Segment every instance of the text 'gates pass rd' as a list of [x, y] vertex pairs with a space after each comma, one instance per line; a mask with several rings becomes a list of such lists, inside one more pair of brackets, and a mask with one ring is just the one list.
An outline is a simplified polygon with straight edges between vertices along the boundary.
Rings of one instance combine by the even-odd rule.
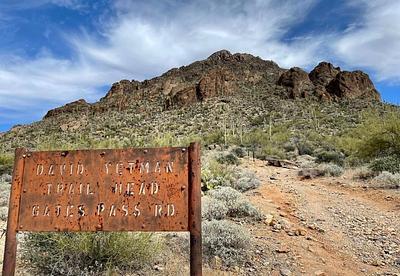
[[201, 246], [200, 161], [199, 144], [193, 142], [190, 147], [173, 147], [137, 149], [93, 150], [39, 152], [29, 152], [23, 149], [16, 150], [16, 154], [11, 197], [3, 273], [5, 275], [13, 275], [13, 269], [9, 267], [15, 266], [15, 234], [19, 231], [63, 231], [67, 232], [74, 231], [191, 231], [191, 275], [201, 275]]

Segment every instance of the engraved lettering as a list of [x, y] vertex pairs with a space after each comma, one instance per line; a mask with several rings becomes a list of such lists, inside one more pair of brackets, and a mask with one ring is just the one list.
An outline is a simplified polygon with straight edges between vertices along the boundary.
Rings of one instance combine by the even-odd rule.
[[95, 193], [94, 192], [90, 190], [90, 184], [88, 183], [86, 187], [87, 188], [86, 191], [87, 191], [87, 195], [91, 195]]
[[56, 216], [59, 217], [61, 213], [61, 205], [57, 205], [56, 208]]
[[157, 194], [158, 190], [159, 190], [159, 186], [157, 182], [152, 182], [151, 185], [151, 194]]
[[135, 204], [134, 210], [135, 210], [133, 214], [136, 218], [137, 217], [140, 216], [141, 212], [140, 214], [139, 204], [137, 204], [136, 206]]
[[50, 183], [47, 184], [48, 188], [47, 191], [47, 195], [50, 195], [51, 194], [51, 190], [52, 184]]
[[145, 195], [145, 190], [146, 186], [145, 183], [141, 183], [140, 190], [139, 191], [139, 195]]
[[116, 216], [116, 210], [115, 205], [111, 205], [110, 209], [109, 216]]
[[70, 175], [73, 175], [73, 165], [74, 164], [70, 163]]
[[129, 173], [132, 174], [133, 172], [134, 167], [135, 163], [133, 162], [128, 162]]
[[49, 216], [50, 214], [50, 210], [48, 206], [46, 204], [45, 209], [43, 215], [45, 216]]
[[71, 183], [69, 187], [69, 192], [67, 193], [71, 194], [74, 194], [74, 184]]
[[82, 194], [83, 189], [83, 185], [84, 184], [80, 183], [79, 188], [79, 194]]
[[161, 166], [159, 161], [158, 160], [155, 167], [155, 171], [153, 172], [157, 173], [161, 173]]
[[44, 171], [44, 166], [42, 164], [38, 164], [36, 170], [36, 174], [38, 175], [42, 175]]
[[32, 215], [33, 217], [37, 217], [39, 213], [39, 206], [37, 205], [33, 205], [32, 210]]
[[148, 161], [144, 162], [143, 164], [143, 162], [141, 163], [139, 171], [141, 172], [139, 173], [145, 173], [143, 172], [149, 173], [150, 167], [150, 165]]
[[66, 211], [66, 217], [73, 217], [72, 209], [74, 208], [74, 205], [68, 205]]
[[156, 203], [155, 208], [155, 217], [163, 215], [162, 214], [162, 205], [157, 205]]
[[79, 205], [78, 208], [78, 214], [81, 216], [85, 216], [85, 214], [84, 205]]
[[106, 174], [109, 174], [109, 171], [108, 166], [111, 164], [109, 163], [105, 163], [105, 168]]
[[173, 169], [173, 162], [168, 162], [166, 166], [166, 173], [172, 173]]
[[82, 175], [84, 171], [84, 167], [83, 164], [79, 164], [78, 162], [77, 169], [77, 173], [78, 175]]
[[122, 205], [122, 211], [124, 212], [124, 216], [127, 216], [129, 212], [128, 211], [128, 207], [126, 205]]
[[64, 164], [62, 165], [60, 165], [60, 174], [63, 175], [63, 173], [64, 173], [66, 169], [66, 165]]
[[57, 194], [61, 193], [62, 194], [64, 190], [64, 185], [62, 183], [58, 183], [57, 186]]
[[97, 215], [101, 215], [99, 214], [105, 210], [105, 206], [104, 203], [101, 203], [97, 205]]
[[175, 208], [173, 204], [168, 204], [167, 207], [167, 216], [174, 216], [175, 212]]
[[54, 165], [50, 165], [49, 168], [48, 175], [54, 175]]
[[134, 195], [134, 192], [130, 189], [134, 187], [134, 183], [133, 182], [129, 182], [127, 183], [127, 187], [126, 194], [129, 196]]
[[121, 175], [122, 175], [123, 171], [123, 164], [124, 163], [120, 162], [116, 164], [116, 174]]

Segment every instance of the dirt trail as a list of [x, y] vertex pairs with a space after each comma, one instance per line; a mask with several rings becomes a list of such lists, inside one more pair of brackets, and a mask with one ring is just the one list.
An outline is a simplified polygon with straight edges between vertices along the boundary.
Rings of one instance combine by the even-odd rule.
[[[263, 161], [244, 161], [244, 166], [255, 172], [263, 184], [257, 190], [247, 193], [248, 199], [262, 210], [264, 214], [272, 214], [274, 218], [270, 225], [255, 225], [252, 229], [253, 235], [261, 240], [265, 240], [264, 245], [270, 247], [276, 245], [275, 254], [268, 256], [274, 262], [267, 273], [276, 275], [400, 275], [400, 192], [392, 190], [365, 190], [348, 175], [337, 178], [320, 178], [309, 180], [302, 180], [297, 176], [298, 170], [266, 166]], [[261, 261], [258, 266], [262, 266]]]

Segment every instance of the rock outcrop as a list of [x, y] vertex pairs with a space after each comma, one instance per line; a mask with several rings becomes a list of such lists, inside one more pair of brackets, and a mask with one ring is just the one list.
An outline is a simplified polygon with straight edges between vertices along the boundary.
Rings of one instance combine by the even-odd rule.
[[289, 93], [290, 98], [306, 97], [310, 95], [308, 94], [313, 92], [314, 86], [306, 72], [300, 68], [294, 67], [287, 71], [282, 74], [279, 79], [277, 84], [282, 86], [289, 87]]
[[341, 71], [339, 67], [335, 67], [330, 63], [322, 62], [315, 67], [309, 74], [300, 68], [294, 67], [288, 70], [281, 69], [276, 63], [247, 54], [240, 53], [232, 54], [226, 50], [221, 50], [211, 55], [205, 60], [195, 62], [187, 66], [172, 69], [160, 76], [145, 81], [129, 80], [122, 80], [113, 84], [108, 93], [97, 103], [88, 104], [83, 99], [49, 111], [44, 118], [55, 116], [61, 114], [88, 111], [96, 113], [111, 110], [121, 111], [129, 108], [134, 109], [138, 112], [150, 112], [186, 106], [215, 97], [229, 97], [240, 91], [251, 91], [255, 89], [269, 93], [274, 93], [284, 98], [311, 98], [327, 100], [336, 100], [361, 98], [365, 100], [379, 100], [379, 95], [368, 76], [360, 71], [350, 72]]
[[338, 98], [356, 99], [360, 98], [380, 101], [380, 94], [375, 88], [372, 82], [367, 74], [361, 71], [355, 71], [351, 72], [343, 71], [338, 73], [335, 79], [330, 82], [326, 88], [328, 93]]
[[79, 100], [69, 103], [61, 107], [56, 108], [48, 111], [44, 118], [54, 117], [59, 115], [64, 114], [80, 113], [89, 111], [91, 107], [92, 106], [83, 99], [79, 99]]
[[321, 62], [308, 74], [300, 68], [294, 67], [283, 73], [277, 83], [279, 85], [287, 88], [290, 98], [307, 97], [314, 97], [323, 100], [333, 100], [338, 101], [346, 99], [358, 99], [374, 101], [380, 101], [380, 94], [375, 88], [372, 82], [367, 74], [360, 71], [355, 71], [351, 72], [345, 71], [341, 71], [339, 67], [334, 67], [331, 63], [325, 62]]

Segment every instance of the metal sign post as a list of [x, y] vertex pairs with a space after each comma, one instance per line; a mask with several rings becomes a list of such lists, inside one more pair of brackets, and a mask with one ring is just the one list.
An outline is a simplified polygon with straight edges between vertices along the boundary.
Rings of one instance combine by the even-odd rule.
[[14, 275], [15, 270], [17, 245], [16, 240], [16, 233], [20, 231], [39, 232], [117, 231], [190, 231], [190, 267], [191, 275], [202, 275], [201, 208], [200, 157], [200, 143], [191, 143], [189, 147], [173, 147], [138, 149], [92, 150], [35, 152], [20, 149], [16, 149], [13, 179], [10, 200], [3, 268], [3, 275]]

